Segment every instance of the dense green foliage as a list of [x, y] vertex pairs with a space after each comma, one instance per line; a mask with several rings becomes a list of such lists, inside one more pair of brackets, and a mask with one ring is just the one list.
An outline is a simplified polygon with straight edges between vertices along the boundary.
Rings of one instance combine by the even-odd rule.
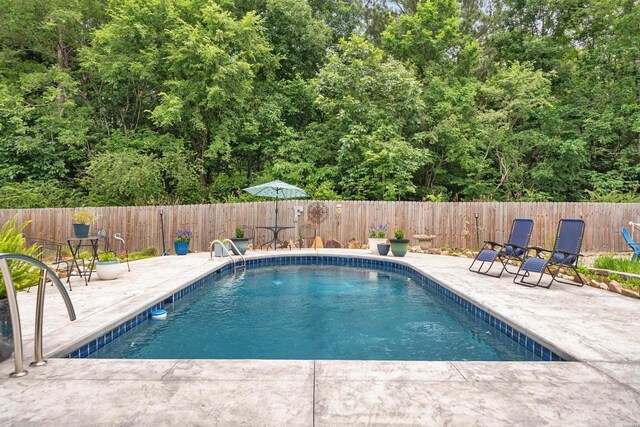
[[95, 205], [128, 205], [250, 200], [241, 188], [278, 178], [302, 187], [317, 199], [592, 201], [639, 201], [640, 193], [640, 6], [636, 0], [567, 0], [400, 0], [395, 2], [339, 0], [0, 0], [0, 208]]

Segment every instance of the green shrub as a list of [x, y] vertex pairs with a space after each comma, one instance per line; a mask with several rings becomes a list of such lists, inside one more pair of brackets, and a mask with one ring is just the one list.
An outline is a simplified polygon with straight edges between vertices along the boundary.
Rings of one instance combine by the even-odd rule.
[[56, 207], [77, 206], [82, 203], [83, 197], [77, 189], [72, 188], [57, 180], [37, 181], [29, 181], [20, 182], [9, 182], [3, 183], [0, 187], [0, 208], [5, 209], [36, 208], [47, 208]]
[[[0, 253], [21, 253], [36, 258], [40, 256], [41, 247], [37, 245], [33, 245], [27, 248], [25, 239], [22, 234], [23, 230], [30, 222], [30, 220], [20, 225], [17, 224], [18, 215], [16, 214], [13, 219], [6, 222], [0, 229]], [[8, 261], [15, 288], [18, 290], [38, 284], [40, 275], [38, 267], [19, 261]], [[0, 281], [0, 299], [7, 298], [7, 292], [4, 277]]]
[[235, 237], [241, 239], [239, 238], [244, 238], [245, 233], [243, 229], [239, 227], [236, 227], [235, 230]]
[[[137, 252], [133, 252], [129, 254], [129, 260], [133, 261], [136, 260], [144, 259], [154, 257], [158, 255], [158, 253], [157, 248], [153, 246], [149, 246]], [[120, 260], [124, 262], [124, 257], [120, 255]]]
[[597, 268], [621, 272], [636, 274], [640, 274], [640, 262], [628, 259], [616, 257], [612, 254], [598, 256], [594, 261], [594, 267]]
[[405, 234], [403, 229], [399, 229], [395, 231], [395, 239], [400, 240], [404, 239]]
[[109, 262], [118, 260], [118, 257], [112, 252], [106, 252], [99, 255], [99, 260], [102, 262]]
[[151, 257], [156, 256], [158, 253], [157, 248], [154, 246], [148, 246], [150, 247], [146, 247], [140, 250], [139, 253], [144, 256]]
[[577, 272], [585, 275], [587, 275], [591, 272], [590, 271], [587, 267], [581, 265], [576, 268]]

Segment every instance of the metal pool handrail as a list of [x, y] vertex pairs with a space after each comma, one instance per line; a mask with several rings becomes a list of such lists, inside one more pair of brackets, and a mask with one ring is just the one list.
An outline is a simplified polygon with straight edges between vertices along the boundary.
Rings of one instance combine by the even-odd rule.
[[21, 377], [27, 375], [28, 371], [25, 370], [23, 364], [23, 345], [19, 312], [14, 284], [7, 260], [15, 260], [25, 262], [40, 268], [42, 271], [42, 277], [38, 285], [35, 319], [35, 336], [34, 353], [35, 361], [30, 364], [35, 367], [45, 365], [46, 361], [43, 357], [43, 347], [42, 343], [44, 302], [47, 276], [50, 278], [60, 293], [66, 306], [69, 317], [71, 321], [76, 320], [76, 314], [69, 296], [61, 281], [57, 276], [47, 265], [36, 259], [26, 255], [14, 253], [0, 253], [0, 270], [6, 287], [12, 325], [14, 346], [14, 361], [15, 371], [9, 375], [12, 377]]
[[220, 244], [224, 253], [225, 251], [232, 261], [235, 273], [237, 268], [235, 260], [232, 255], [224, 244], [225, 243], [229, 243], [234, 250], [240, 257], [242, 261], [242, 268], [246, 268], [246, 261], [244, 257], [241, 253], [236, 246], [233, 241], [227, 238], [222, 241], [217, 239], [211, 242], [209, 246], [210, 260], [214, 259], [213, 258], [213, 248], [216, 243]]

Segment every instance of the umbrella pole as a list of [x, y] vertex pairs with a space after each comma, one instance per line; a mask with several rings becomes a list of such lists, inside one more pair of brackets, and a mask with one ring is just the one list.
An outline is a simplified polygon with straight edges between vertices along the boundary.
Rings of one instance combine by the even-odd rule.
[[276, 196], [275, 207], [275, 227], [279, 226], [278, 225], [278, 200]]
[[275, 210], [275, 222], [274, 241], [274, 251], [277, 250], [277, 246], [278, 242], [277, 239], [278, 233], [277, 229], [278, 223], [277, 224], [278, 218], [278, 190], [276, 190]]

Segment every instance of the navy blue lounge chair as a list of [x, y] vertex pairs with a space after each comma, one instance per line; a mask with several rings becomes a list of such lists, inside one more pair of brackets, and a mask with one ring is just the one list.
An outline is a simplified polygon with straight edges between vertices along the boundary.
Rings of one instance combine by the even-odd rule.
[[633, 251], [632, 255], [631, 260], [639, 260], [640, 262], [640, 242], [633, 242], [630, 234], [628, 230], [624, 227], [622, 227], [621, 230], [622, 235], [627, 244], [630, 246]]
[[[520, 267], [514, 278], [514, 283], [521, 285], [533, 287], [538, 286], [549, 288], [554, 281], [575, 286], [583, 286], [584, 283], [577, 271], [578, 262], [581, 255], [580, 251], [585, 225], [584, 221], [580, 219], [561, 219], [559, 223], [553, 250], [544, 249], [539, 247], [531, 247], [527, 249], [526, 258]], [[579, 281], [579, 283], [558, 279], [558, 274], [561, 268], [572, 269]], [[546, 270], [550, 274], [552, 278], [547, 286], [539, 285]], [[532, 273], [539, 273], [539, 277], [537, 283], [525, 280], [530, 277]], [[546, 252], [550, 254], [549, 258], [545, 258], [542, 254]], [[535, 251], [534, 256], [529, 256], [531, 251]]]
[[[513, 259], [522, 261], [527, 248], [533, 227], [533, 220], [529, 219], [515, 219], [512, 224], [510, 235], [507, 243], [501, 244], [491, 241], [485, 241], [481, 250], [475, 258], [469, 268], [470, 271], [494, 277], [500, 277], [503, 272], [506, 271], [511, 274], [516, 274], [507, 269], [508, 262]], [[498, 274], [491, 274], [490, 271], [497, 259], [502, 264], [502, 268]], [[484, 264], [489, 264], [486, 268]]]

